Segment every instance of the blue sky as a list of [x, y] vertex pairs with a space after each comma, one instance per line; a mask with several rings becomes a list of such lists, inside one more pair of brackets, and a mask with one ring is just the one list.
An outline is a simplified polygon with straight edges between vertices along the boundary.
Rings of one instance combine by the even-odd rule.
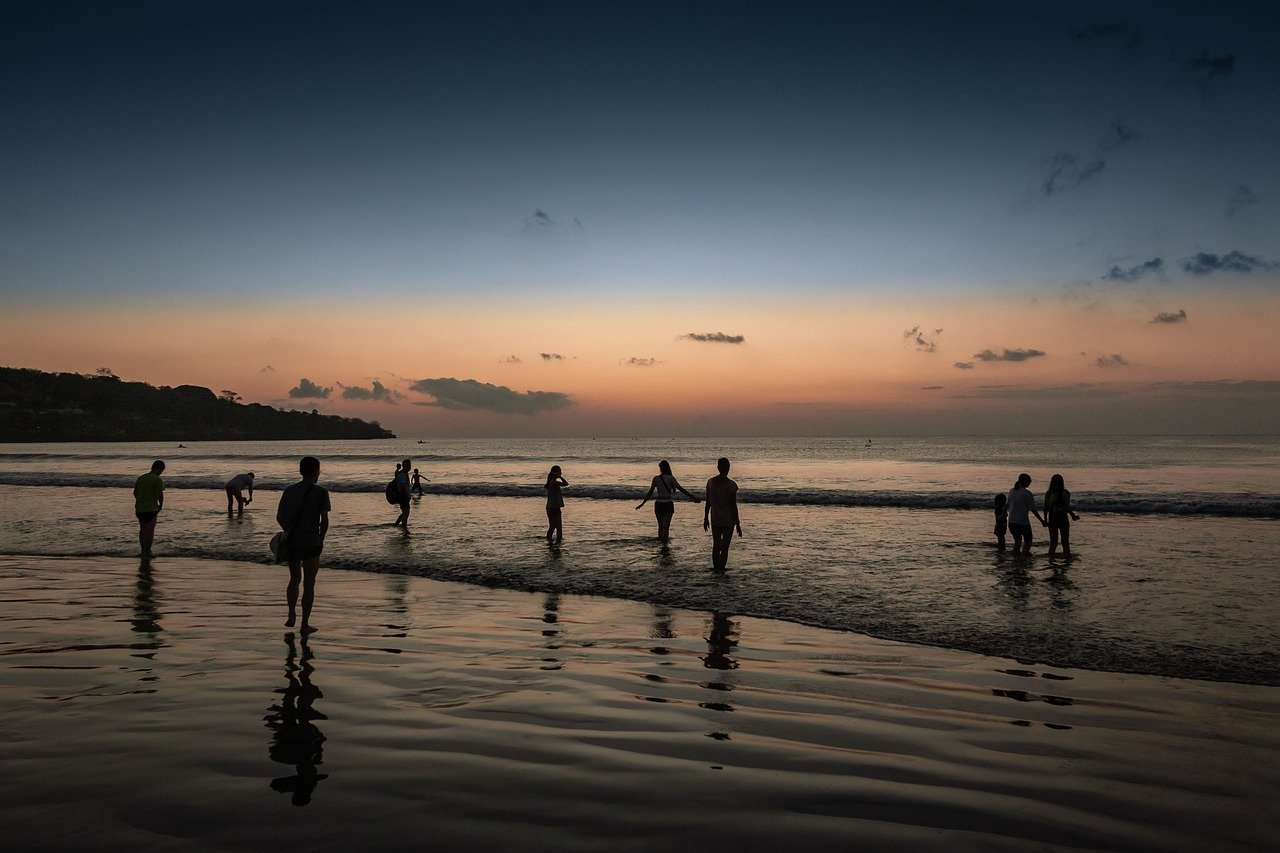
[[[1276, 220], [1280, 9], [1273, 3], [1004, 4], [498, 3], [437, 4], [219, 3], [36, 3], [6, 3], [0, 15], [0, 105], [7, 120], [0, 134], [0, 289], [23, 297], [227, 292], [456, 294], [483, 291], [733, 291], [876, 292], [1055, 287], [1160, 256], [1172, 263], [1197, 251], [1277, 257]], [[1045, 194], [1058, 155], [1076, 158]]]

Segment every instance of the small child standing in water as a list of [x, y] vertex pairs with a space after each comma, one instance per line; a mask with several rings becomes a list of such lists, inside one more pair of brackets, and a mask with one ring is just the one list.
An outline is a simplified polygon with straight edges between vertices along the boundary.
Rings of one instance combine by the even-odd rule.
[[994, 509], [995, 521], [994, 534], [997, 539], [997, 550], [1003, 552], [1006, 548], [1006, 537], [1008, 521], [1007, 516], [1007, 496], [1002, 493], [994, 496]]

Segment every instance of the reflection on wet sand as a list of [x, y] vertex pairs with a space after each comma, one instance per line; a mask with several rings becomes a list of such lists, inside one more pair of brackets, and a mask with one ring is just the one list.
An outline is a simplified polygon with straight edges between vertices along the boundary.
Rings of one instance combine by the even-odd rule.
[[288, 632], [284, 637], [287, 649], [285, 661], [285, 686], [277, 691], [283, 695], [279, 704], [272, 704], [264, 723], [273, 733], [268, 749], [272, 761], [294, 766], [296, 775], [272, 779], [270, 786], [274, 791], [291, 793], [291, 800], [294, 806], [307, 806], [318, 783], [329, 776], [316, 771], [323, 762], [323, 745], [326, 738], [313, 721], [328, 718], [313, 707], [314, 701], [324, 695], [312, 682], [314, 655], [308, 643], [302, 640], [300, 657], [294, 634]]

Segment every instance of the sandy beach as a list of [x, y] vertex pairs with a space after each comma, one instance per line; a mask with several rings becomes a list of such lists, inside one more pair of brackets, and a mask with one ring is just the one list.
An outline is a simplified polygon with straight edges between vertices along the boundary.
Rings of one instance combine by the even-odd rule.
[[744, 847], [1023, 849], [1027, 846], [1189, 850], [1268, 847], [1280, 828], [1273, 806], [1280, 789], [1280, 695], [1275, 688], [1065, 670], [764, 620], [670, 609], [604, 598], [512, 592], [410, 577], [341, 571], [322, 571], [314, 635], [305, 642], [284, 628], [281, 567], [191, 558], [157, 559], [147, 570], [125, 559], [0, 557], [0, 593], [6, 603], [0, 635], [0, 796], [4, 842], [25, 849], [115, 849], [315, 847], [597, 849]]

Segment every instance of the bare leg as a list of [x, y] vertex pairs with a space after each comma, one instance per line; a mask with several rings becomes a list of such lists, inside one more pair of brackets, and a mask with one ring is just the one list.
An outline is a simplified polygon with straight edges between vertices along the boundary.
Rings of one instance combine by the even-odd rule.
[[232, 515], [233, 494], [231, 491], [227, 491], [227, 513], [229, 519]]
[[310, 616], [314, 599], [315, 585], [319, 567], [319, 556], [303, 561], [302, 610], [301, 632], [305, 634], [315, 630], [310, 625]]
[[1059, 535], [1059, 527], [1055, 524], [1050, 524], [1049, 529], [1049, 556], [1054, 556], [1057, 550]]
[[724, 571], [727, 566], [729, 547], [732, 540], [733, 527], [712, 527], [713, 543], [713, 570], [718, 571]]
[[1063, 557], [1071, 557], [1069, 537], [1070, 523], [1062, 523], [1060, 533], [1061, 537]]
[[152, 547], [156, 523], [155, 519], [145, 522], [140, 522], [139, 535], [140, 548], [142, 556], [149, 557], [152, 555]]
[[669, 531], [673, 515], [669, 514], [663, 514], [658, 516], [658, 536], [659, 540], [665, 543], [669, 541]]
[[286, 627], [294, 627], [296, 620], [296, 608], [302, 572], [302, 562], [295, 560], [289, 560], [289, 567], [290, 577], [286, 593], [288, 612], [288, 617], [285, 624]]

